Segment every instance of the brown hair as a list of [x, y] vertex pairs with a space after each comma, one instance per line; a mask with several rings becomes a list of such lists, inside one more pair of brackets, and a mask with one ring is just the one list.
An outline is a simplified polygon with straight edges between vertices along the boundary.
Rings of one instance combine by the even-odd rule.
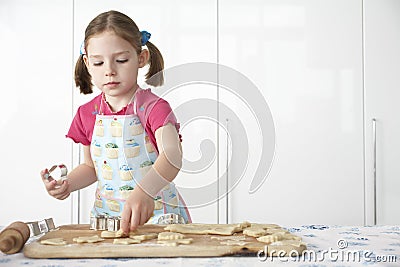
[[[133, 46], [139, 56], [142, 50], [141, 39], [141, 33], [133, 20], [125, 14], [112, 10], [100, 14], [90, 22], [85, 31], [84, 47], [86, 52], [87, 45], [90, 38], [96, 35], [110, 30], [120, 37], [127, 41]], [[164, 65], [163, 57], [157, 47], [152, 43], [148, 41], [146, 44], [150, 54], [149, 65], [149, 69], [146, 75], [146, 81], [149, 85], [158, 86], [162, 85], [164, 81], [163, 73]], [[76, 63], [75, 70], [75, 85], [80, 88], [80, 92], [84, 94], [89, 94], [93, 92], [92, 87], [91, 76], [88, 71], [83, 59], [83, 55], [81, 54]]]

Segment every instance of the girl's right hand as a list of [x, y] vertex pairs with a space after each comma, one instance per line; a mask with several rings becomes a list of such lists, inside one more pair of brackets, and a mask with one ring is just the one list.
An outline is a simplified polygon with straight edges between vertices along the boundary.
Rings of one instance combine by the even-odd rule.
[[58, 181], [54, 180], [50, 175], [47, 180], [45, 176], [45, 174], [49, 171], [46, 169], [40, 172], [41, 177], [47, 191], [49, 195], [57, 199], [61, 200], [65, 199], [70, 195], [69, 184], [68, 179], [66, 179]]

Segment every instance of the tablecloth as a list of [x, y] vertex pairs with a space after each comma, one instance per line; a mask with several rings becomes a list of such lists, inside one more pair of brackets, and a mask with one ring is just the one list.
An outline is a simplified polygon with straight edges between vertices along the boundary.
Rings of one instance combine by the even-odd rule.
[[149, 266], [205, 266], [209, 267], [230, 266], [300, 266], [304, 267], [309, 266], [315, 267], [332, 266], [342, 267], [351, 266], [400, 266], [400, 226], [395, 225], [389, 226], [341, 226], [319, 225], [305, 225], [296, 227], [283, 227], [301, 237], [307, 245], [307, 251], [300, 257], [280, 257], [265, 257], [264, 251], [259, 251], [258, 256], [246, 257], [226, 257], [204, 258], [120, 258], [94, 259], [32, 259], [24, 257], [22, 252], [12, 255], [6, 255], [0, 252], [0, 267], [22, 266], [43, 267], [71, 267], [90, 266], [103, 267], [136, 266], [144, 267]]

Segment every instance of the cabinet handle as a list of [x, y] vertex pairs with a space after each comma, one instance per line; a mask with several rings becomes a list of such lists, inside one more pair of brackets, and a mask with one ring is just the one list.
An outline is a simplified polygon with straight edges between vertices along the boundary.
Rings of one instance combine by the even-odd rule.
[[377, 223], [377, 175], [376, 166], [377, 162], [376, 158], [377, 152], [377, 139], [376, 124], [376, 120], [374, 117], [372, 120], [373, 141], [373, 181], [374, 205], [374, 225], [378, 224]]
[[226, 171], [226, 186], [225, 190], [226, 194], [226, 224], [230, 223], [229, 222], [229, 119], [226, 119], [226, 167], [225, 165]]
[[[81, 190], [77, 190], [77, 201], [78, 205], [77, 212], [78, 214], [77, 219], [77, 223], [80, 224], [81, 204]], [[83, 149], [81, 144], [79, 144], [78, 151], [78, 165], [81, 164], [81, 159], [82, 149]]]

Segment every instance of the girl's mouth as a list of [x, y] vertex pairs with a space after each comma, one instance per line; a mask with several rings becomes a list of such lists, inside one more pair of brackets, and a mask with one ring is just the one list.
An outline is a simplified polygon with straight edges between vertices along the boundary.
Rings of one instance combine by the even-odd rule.
[[121, 83], [117, 82], [109, 82], [104, 85], [108, 88], [114, 88], [119, 87], [117, 86]]

